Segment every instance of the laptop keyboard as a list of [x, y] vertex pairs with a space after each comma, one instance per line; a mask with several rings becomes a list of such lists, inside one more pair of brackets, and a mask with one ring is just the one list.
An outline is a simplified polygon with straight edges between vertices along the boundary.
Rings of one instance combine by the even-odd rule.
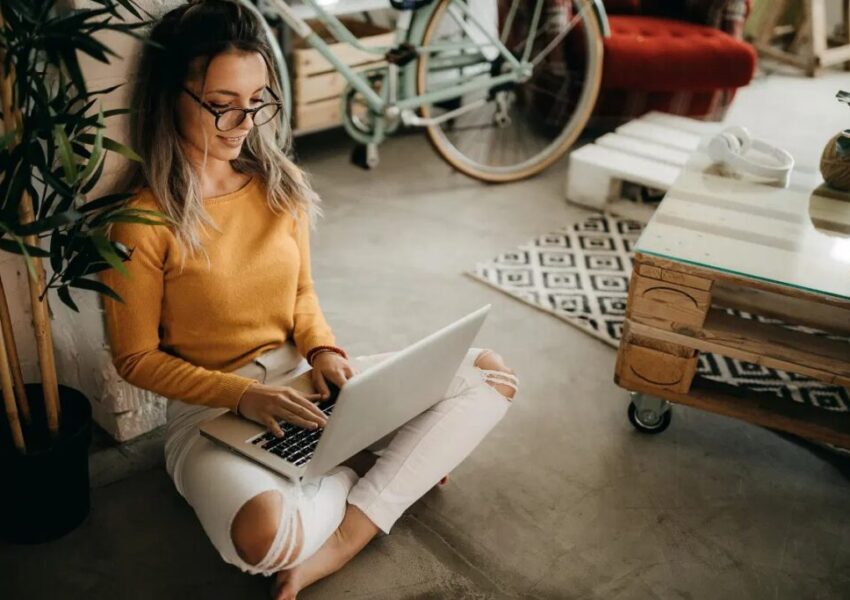
[[[281, 438], [276, 437], [273, 432], [268, 431], [250, 440], [250, 443], [263, 449], [292, 463], [296, 466], [303, 466], [312, 458], [324, 429], [320, 428], [315, 430], [308, 429], [281, 420], [278, 424], [285, 435]], [[326, 416], [330, 415], [335, 405], [338, 394], [333, 393], [333, 387], [331, 396], [328, 400], [315, 404]]]

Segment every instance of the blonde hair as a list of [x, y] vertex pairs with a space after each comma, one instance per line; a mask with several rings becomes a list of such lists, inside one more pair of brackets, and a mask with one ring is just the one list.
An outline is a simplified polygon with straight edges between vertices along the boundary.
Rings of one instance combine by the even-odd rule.
[[[176, 8], [163, 15], [151, 30], [139, 63], [130, 119], [131, 146], [142, 158], [129, 175], [126, 185], [131, 189], [149, 188], [159, 205], [159, 209], [171, 219], [174, 233], [181, 248], [181, 269], [187, 254], [203, 251], [209, 265], [209, 257], [201, 239], [201, 230], [206, 224], [218, 229], [204, 208], [200, 173], [188, 160], [181, 144], [176, 122], [176, 107], [184, 82], [199, 72], [205, 89], [207, 67], [214, 57], [224, 52], [259, 52], [268, 68], [269, 86], [278, 98], [283, 98], [272, 52], [257, 16], [231, 0], [205, 0]], [[297, 221], [300, 213], [306, 216], [311, 227], [322, 214], [320, 200], [310, 185], [304, 172], [291, 160], [291, 132], [286, 114], [262, 126], [251, 128], [239, 157], [231, 163], [236, 171], [260, 177], [265, 186], [268, 206], [276, 215], [288, 210]], [[204, 148], [204, 165], [208, 157]]]

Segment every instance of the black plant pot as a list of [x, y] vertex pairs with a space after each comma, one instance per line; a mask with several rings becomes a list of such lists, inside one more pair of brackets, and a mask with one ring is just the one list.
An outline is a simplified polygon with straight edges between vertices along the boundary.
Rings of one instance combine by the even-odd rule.
[[59, 434], [52, 440], [49, 434], [44, 413], [43, 388], [39, 382], [25, 385], [32, 416], [32, 426], [23, 428], [28, 452], [22, 455], [13, 446], [5, 413], [0, 424], [0, 473], [3, 483], [0, 493], [0, 539], [14, 543], [27, 544], [47, 542], [58, 538], [73, 530], [84, 521], [90, 510], [89, 451], [92, 435], [91, 405], [81, 391], [59, 384], [61, 413]]

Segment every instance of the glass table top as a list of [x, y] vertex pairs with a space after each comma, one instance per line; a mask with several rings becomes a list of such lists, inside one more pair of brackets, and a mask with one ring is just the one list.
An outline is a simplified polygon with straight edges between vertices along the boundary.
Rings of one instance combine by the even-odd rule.
[[636, 251], [694, 265], [850, 300], [850, 195], [833, 191], [825, 186], [820, 174], [795, 167], [787, 188], [753, 176], [734, 174], [725, 167], [715, 165], [701, 148], [694, 153], [674, 184], [665, 196], [638, 240]]

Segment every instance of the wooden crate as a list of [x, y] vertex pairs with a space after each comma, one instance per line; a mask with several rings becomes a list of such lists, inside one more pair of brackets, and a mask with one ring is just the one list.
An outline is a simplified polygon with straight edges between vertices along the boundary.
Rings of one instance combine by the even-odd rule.
[[732, 315], [723, 309], [730, 308], [844, 336], [850, 335], [850, 301], [834, 297], [640, 253], [636, 254], [629, 292], [625, 322], [616, 365], [615, 381], [625, 388], [850, 449], [850, 414], [830, 411], [768, 395], [740, 392], [702, 381], [695, 375], [698, 352], [710, 352], [809, 377], [834, 385], [850, 387], [850, 346], [844, 341]]
[[[318, 51], [305, 45], [300, 39], [291, 55], [294, 125], [294, 130], [303, 131], [325, 128], [341, 124], [341, 96], [347, 82]], [[336, 42], [320, 22], [310, 22], [310, 27], [328, 43], [332, 53], [344, 63], [357, 71], [379, 67], [386, 63], [382, 57], [361, 50], [349, 44]], [[364, 22], [348, 19], [341, 19], [347, 28], [366, 46], [392, 46], [395, 34], [383, 28]]]

